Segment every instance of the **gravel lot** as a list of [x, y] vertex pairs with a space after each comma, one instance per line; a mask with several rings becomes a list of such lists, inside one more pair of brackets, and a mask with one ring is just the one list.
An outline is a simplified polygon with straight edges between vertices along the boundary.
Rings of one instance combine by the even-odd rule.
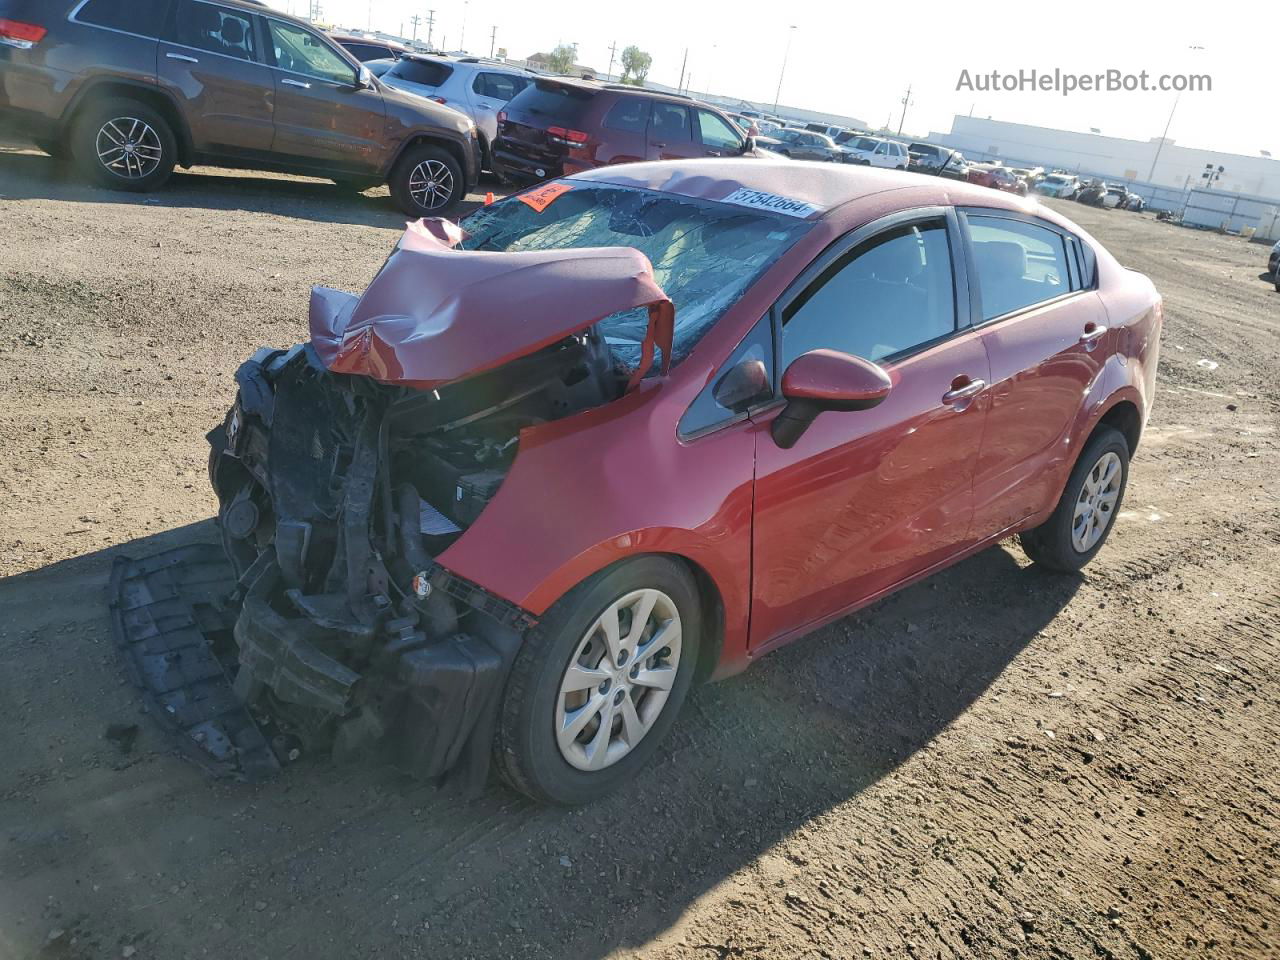
[[[1013, 543], [991, 550], [770, 657], [742, 677], [695, 691], [681, 723], [642, 783], [585, 811], [542, 810], [497, 785], [472, 802], [372, 766], [303, 761], [266, 786], [213, 783], [166, 748], [123, 679], [110, 640], [102, 592], [111, 557], [210, 535], [205, 434], [232, 400], [234, 367], [257, 346], [301, 340], [310, 285], [363, 288], [403, 227], [384, 190], [346, 197], [326, 182], [200, 170], [148, 198], [106, 193], [63, 178], [43, 155], [0, 149], [0, 757], [0, 957], [650, 957], [985, 957], [1280, 957], [1280, 443], [1280, 295], [1261, 279], [1267, 248], [1130, 215], [1052, 201], [1158, 284], [1168, 305], [1159, 397], [1116, 531], [1083, 577], [1050, 576], [1031, 568]], [[106, 739], [110, 724], [139, 725], [135, 741]]]

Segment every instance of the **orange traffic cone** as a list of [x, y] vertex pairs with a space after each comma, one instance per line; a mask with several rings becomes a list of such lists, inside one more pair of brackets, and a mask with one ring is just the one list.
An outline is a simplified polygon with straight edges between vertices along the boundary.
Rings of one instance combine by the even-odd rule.
[[495, 199], [494, 194], [491, 190], [485, 194], [484, 204], [489, 205], [493, 203]]

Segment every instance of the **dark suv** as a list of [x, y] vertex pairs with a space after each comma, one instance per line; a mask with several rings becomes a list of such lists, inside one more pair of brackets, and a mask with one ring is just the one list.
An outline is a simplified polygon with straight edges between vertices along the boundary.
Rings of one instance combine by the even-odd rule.
[[493, 151], [495, 173], [508, 180], [535, 181], [567, 175], [599, 166], [637, 161], [719, 156], [755, 155], [755, 144], [721, 110], [685, 97], [632, 87], [559, 77], [538, 79], [510, 100], [498, 115], [498, 129]]
[[108, 187], [139, 191], [158, 188], [176, 165], [206, 164], [273, 170], [325, 177], [359, 191], [386, 181], [398, 205], [412, 216], [447, 214], [477, 181], [478, 143], [473, 122], [451, 109], [385, 87], [329, 38], [306, 23], [249, 0], [0, 0], [0, 126], [25, 134], [53, 155], [70, 154], [90, 177]]

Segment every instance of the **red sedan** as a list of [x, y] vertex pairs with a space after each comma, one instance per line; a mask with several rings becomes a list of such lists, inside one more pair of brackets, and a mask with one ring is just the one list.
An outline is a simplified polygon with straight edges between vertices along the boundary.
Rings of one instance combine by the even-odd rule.
[[1025, 196], [1027, 192], [1027, 185], [1025, 181], [1017, 176], [1009, 169], [999, 165], [971, 165], [968, 172], [968, 181], [977, 185]]
[[318, 288], [312, 299], [310, 345], [258, 354], [238, 371], [239, 396], [224, 426], [210, 434], [223, 540], [239, 585], [233, 610], [237, 693], [307, 750], [386, 751], [405, 769], [430, 778], [461, 765], [480, 778], [491, 758], [514, 787], [546, 802], [584, 803], [638, 774], [673, 724], [692, 682], [731, 676], [768, 652], [1016, 533], [1031, 559], [1051, 570], [1077, 571], [1096, 555], [1112, 528], [1153, 396], [1163, 303], [1148, 278], [1125, 269], [1086, 232], [1040, 204], [961, 184], [862, 167], [710, 159], [603, 167], [488, 205], [457, 226], [438, 220], [415, 224], [362, 296]]

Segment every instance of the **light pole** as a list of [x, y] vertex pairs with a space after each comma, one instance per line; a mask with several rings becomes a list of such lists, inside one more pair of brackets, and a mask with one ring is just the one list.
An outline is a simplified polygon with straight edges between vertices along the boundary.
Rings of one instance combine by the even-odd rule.
[[[1154, 182], [1154, 174], [1158, 160], [1167, 136], [1172, 120], [1180, 99], [1180, 91], [1176, 96], [1161, 137], [1154, 155], [1148, 178], [1148, 182]], [[1202, 51], [1206, 48], [1200, 45], [1191, 45], [1187, 49], [1195, 51]]]
[[775, 98], [774, 113], [778, 113], [778, 107], [780, 100], [780, 95], [788, 59], [791, 42], [796, 25], [790, 25], [788, 29], [787, 42], [784, 51], [784, 55], [780, 71], [779, 79]]

